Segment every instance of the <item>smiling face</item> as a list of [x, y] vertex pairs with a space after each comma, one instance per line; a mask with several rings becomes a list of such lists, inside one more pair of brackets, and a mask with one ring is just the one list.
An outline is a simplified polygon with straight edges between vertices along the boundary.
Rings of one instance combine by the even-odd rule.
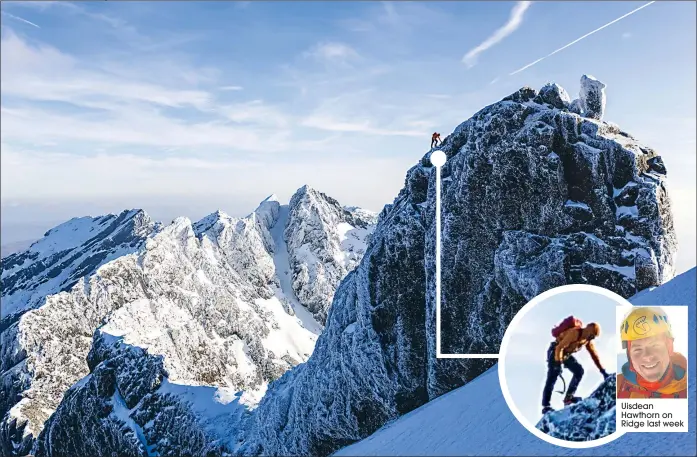
[[660, 380], [668, 368], [670, 363], [670, 351], [668, 345], [668, 340], [662, 335], [658, 335], [638, 340], [632, 341], [629, 353], [629, 357], [634, 368], [639, 375], [648, 381], [653, 382]]

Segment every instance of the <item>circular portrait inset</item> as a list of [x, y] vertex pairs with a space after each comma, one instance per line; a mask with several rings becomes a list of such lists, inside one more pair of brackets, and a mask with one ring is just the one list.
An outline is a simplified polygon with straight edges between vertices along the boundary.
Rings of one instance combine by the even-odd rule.
[[520, 310], [509, 325], [502, 341], [498, 367], [502, 393], [515, 417], [532, 433], [551, 444], [573, 448], [593, 447], [610, 442], [624, 433], [616, 430], [616, 402], [617, 340], [616, 309], [630, 309], [631, 304], [620, 296], [606, 289], [585, 285], [570, 285], [553, 289], [534, 298]]

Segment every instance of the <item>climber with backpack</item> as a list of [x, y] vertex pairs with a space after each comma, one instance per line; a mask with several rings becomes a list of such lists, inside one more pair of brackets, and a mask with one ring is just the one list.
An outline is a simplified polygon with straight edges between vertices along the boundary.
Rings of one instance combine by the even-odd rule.
[[439, 145], [438, 143], [442, 144], [440, 137], [440, 134], [436, 132], [435, 131], [432, 135], [431, 149], [435, 148], [434, 147]]
[[581, 321], [573, 316], [569, 316], [552, 329], [552, 336], [556, 339], [550, 344], [547, 354], [547, 366], [548, 370], [542, 398], [543, 414], [554, 410], [550, 405], [553, 388], [559, 376], [564, 381], [562, 374], [562, 367], [569, 369], [573, 376], [565, 393], [564, 404], [569, 405], [579, 402], [582, 398], [574, 396], [585, 371], [573, 354], [585, 347], [597, 367], [605, 380], [609, 376], [603, 367], [592, 341], [600, 335], [600, 326], [596, 323], [591, 323], [584, 327]]

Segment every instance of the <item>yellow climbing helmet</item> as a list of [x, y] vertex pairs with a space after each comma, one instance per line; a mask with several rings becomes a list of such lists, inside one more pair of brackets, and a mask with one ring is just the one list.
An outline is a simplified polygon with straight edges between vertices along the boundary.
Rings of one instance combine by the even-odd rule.
[[650, 337], [662, 334], [666, 334], [669, 338], [673, 338], [671, 327], [667, 314], [661, 308], [655, 307], [637, 307], [628, 313], [621, 322], [620, 333], [623, 347], [627, 348], [627, 342]]

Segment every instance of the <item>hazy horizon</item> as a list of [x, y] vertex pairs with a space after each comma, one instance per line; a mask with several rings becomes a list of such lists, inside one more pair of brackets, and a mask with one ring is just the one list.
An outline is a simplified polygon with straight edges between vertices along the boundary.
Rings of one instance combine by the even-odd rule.
[[[47, 229], [70, 218], [141, 208], [163, 223], [181, 215], [195, 220], [219, 209], [238, 217], [249, 213], [270, 193], [285, 201], [305, 183], [346, 204], [379, 211], [397, 196], [408, 170], [427, 152], [432, 130], [445, 136], [476, 112], [526, 85], [538, 89], [548, 82], [557, 82], [575, 99], [581, 75], [590, 73], [608, 85], [605, 121], [613, 122], [662, 155], [667, 171], [678, 242], [677, 273], [695, 266], [697, 233], [695, 67], [695, 3], [657, 2], [611, 24], [614, 20], [642, 6], [644, 2], [345, 2], [337, 3], [309, 2], [2, 2], [1, 227], [1, 245], [40, 237]], [[566, 49], [562, 47], [595, 30]]]

